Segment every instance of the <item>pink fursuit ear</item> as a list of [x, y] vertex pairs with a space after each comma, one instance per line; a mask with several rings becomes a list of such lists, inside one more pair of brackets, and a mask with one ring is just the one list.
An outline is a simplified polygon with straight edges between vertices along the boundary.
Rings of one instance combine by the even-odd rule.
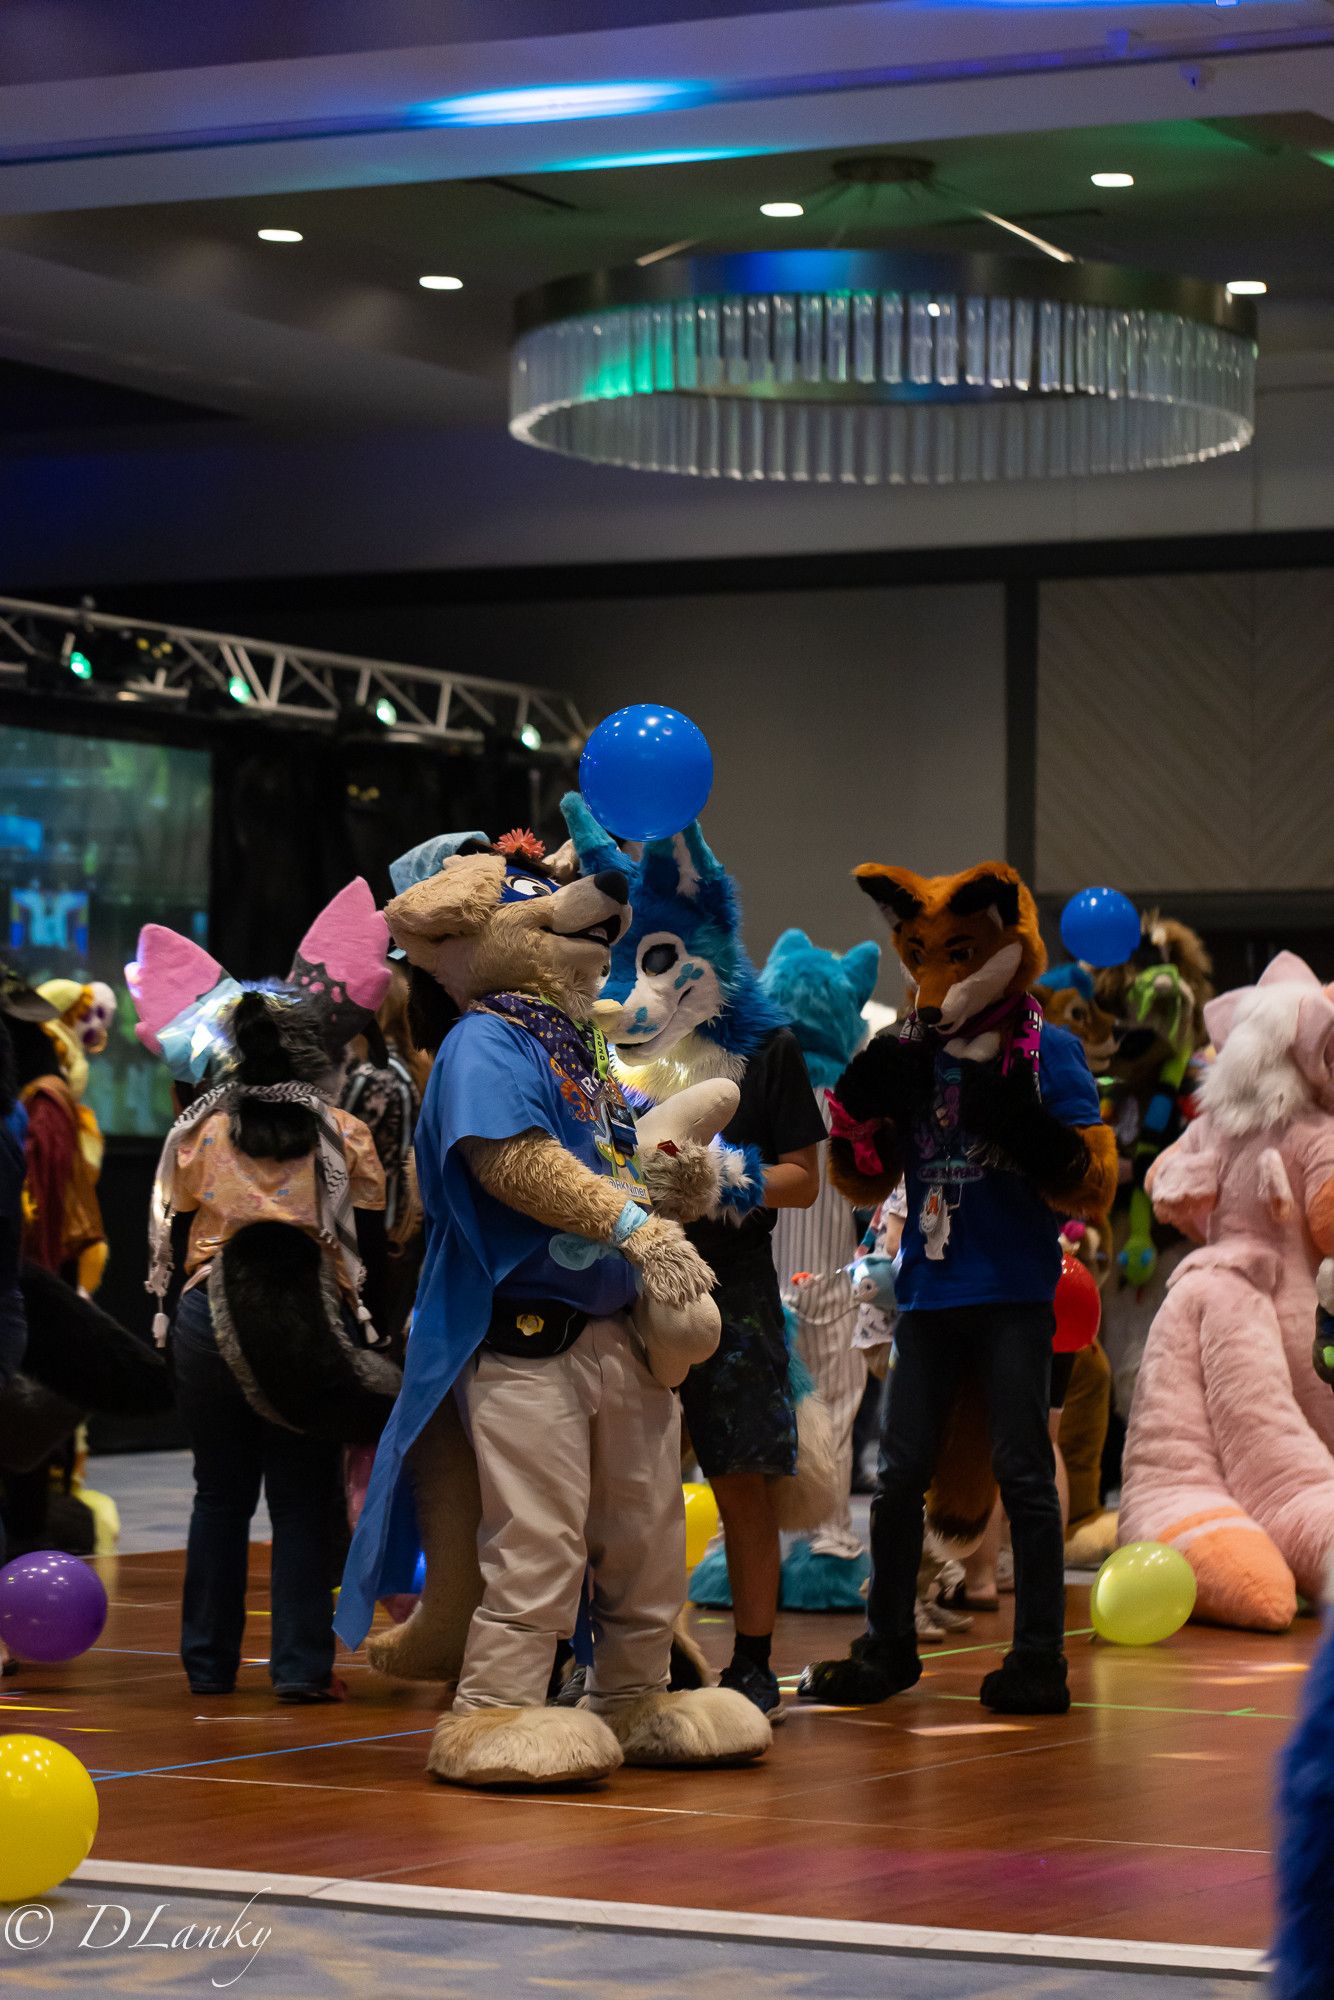
[[223, 967], [205, 950], [186, 937], [162, 926], [151, 924], [142, 929], [138, 940], [136, 961], [125, 968], [127, 983], [139, 1017], [135, 1032], [140, 1043], [154, 1056], [163, 1054], [157, 1034], [183, 1011], [212, 990], [224, 976]]
[[1293, 1042], [1293, 1058], [1321, 1104], [1327, 1108], [1334, 1104], [1334, 1000], [1317, 984], [1311, 992], [1303, 994], [1299, 1006]]
[[298, 948], [289, 983], [326, 1009], [351, 1036], [361, 1026], [358, 1016], [373, 1015], [385, 999], [392, 973], [386, 957], [391, 937], [366, 879], [358, 877], [346, 886], [316, 917]]

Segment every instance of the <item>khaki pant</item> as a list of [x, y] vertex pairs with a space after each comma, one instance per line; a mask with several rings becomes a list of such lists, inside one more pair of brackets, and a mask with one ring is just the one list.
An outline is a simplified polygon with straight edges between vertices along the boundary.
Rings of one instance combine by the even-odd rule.
[[679, 1404], [674, 1394], [657, 1384], [633, 1347], [624, 1318], [591, 1321], [571, 1350], [550, 1359], [511, 1358], [482, 1349], [456, 1386], [461, 1412], [477, 1457], [483, 1511], [477, 1546], [484, 1594], [470, 1627], [454, 1713], [492, 1706], [536, 1706], [545, 1703], [557, 1641], [573, 1633], [588, 1566], [594, 1573], [593, 1618], [596, 1658], [589, 1675], [588, 1694], [604, 1703], [666, 1688], [673, 1626], [685, 1587], [684, 1520], [679, 1462]]

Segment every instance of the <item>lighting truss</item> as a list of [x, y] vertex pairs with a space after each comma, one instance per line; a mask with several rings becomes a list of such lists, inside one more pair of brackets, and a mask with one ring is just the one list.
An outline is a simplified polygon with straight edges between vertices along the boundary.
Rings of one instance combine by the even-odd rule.
[[[71, 682], [69, 693], [79, 699], [102, 697], [182, 709], [201, 691], [207, 704], [296, 725], [337, 727], [351, 714], [374, 714], [377, 704], [391, 703], [396, 720], [367, 724], [388, 738], [478, 746], [499, 739], [541, 736], [537, 755], [568, 759], [577, 756], [588, 730], [574, 702], [563, 693], [447, 669], [343, 654], [113, 614], [83, 605], [76, 609], [14, 598], [0, 598], [0, 684], [31, 679], [34, 666], [43, 667], [46, 688], [53, 686], [51, 675], [77, 649], [92, 657], [94, 679]], [[114, 686], [97, 678], [98, 639], [118, 650]]]

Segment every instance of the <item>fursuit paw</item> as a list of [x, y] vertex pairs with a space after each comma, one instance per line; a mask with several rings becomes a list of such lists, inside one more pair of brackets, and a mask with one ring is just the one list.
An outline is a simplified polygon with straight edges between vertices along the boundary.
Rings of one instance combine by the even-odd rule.
[[479, 1788], [570, 1787], [600, 1783], [622, 1763], [621, 1747], [604, 1721], [584, 1709], [495, 1707], [442, 1716], [436, 1726], [426, 1767], [431, 1775], [442, 1782]]
[[722, 1157], [718, 1147], [689, 1140], [675, 1142], [671, 1152], [659, 1147], [650, 1148], [642, 1154], [644, 1174], [654, 1213], [663, 1218], [685, 1224], [711, 1213], [718, 1204], [722, 1183]]
[[979, 1696], [982, 1704], [994, 1712], [1008, 1714], [1066, 1714], [1071, 1707], [1065, 1655], [1028, 1655], [1012, 1652], [1005, 1657], [1001, 1667], [986, 1675]]
[[876, 1705], [916, 1685], [922, 1670], [915, 1639], [883, 1642], [866, 1635], [854, 1641], [848, 1659], [817, 1662], [805, 1668], [797, 1687], [798, 1699], [838, 1706]]
[[1065, 1542], [1065, 1560], [1067, 1567], [1080, 1570], [1096, 1570], [1118, 1548], [1118, 1514], [1114, 1511], [1101, 1511], [1071, 1526]]
[[461, 1658], [456, 1637], [423, 1615], [424, 1608], [420, 1603], [404, 1622], [372, 1636], [366, 1643], [366, 1655], [371, 1666], [382, 1675], [405, 1681], [456, 1682], [461, 1666]]
[[748, 1763], [764, 1755], [773, 1741], [769, 1721], [747, 1697], [730, 1689], [719, 1687], [647, 1694], [627, 1701], [613, 1701], [602, 1707], [592, 1704], [593, 1711], [613, 1732], [627, 1766], [698, 1767]]
[[640, 1271], [642, 1292], [649, 1301], [680, 1310], [713, 1292], [715, 1281], [713, 1272], [690, 1243], [678, 1223], [653, 1216], [626, 1240], [622, 1254]]

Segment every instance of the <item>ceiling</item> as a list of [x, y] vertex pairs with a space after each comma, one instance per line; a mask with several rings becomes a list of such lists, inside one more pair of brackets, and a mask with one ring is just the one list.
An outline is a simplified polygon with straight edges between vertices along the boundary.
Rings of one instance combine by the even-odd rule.
[[[1265, 367], [1302, 366], [1334, 380], [1334, 6], [1325, 0], [1209, 7], [841, 5], [834, 0], [769, 0], [734, 0], [725, 13], [698, 0], [596, 0], [506, 7], [507, 44], [478, 40], [498, 11], [483, 0], [387, 0], [377, 11], [335, 0], [319, 7], [176, 10], [168, 32], [151, 0], [129, 0], [115, 15], [75, 0], [58, 10], [18, 0], [0, 28], [0, 365], [38, 371], [24, 420], [0, 426], [0, 452], [70, 449], [82, 429], [111, 429], [122, 448], [217, 414], [268, 432], [503, 424], [511, 302], [526, 288], [572, 271], [625, 262], [685, 238], [708, 248], [898, 245], [1016, 248], [974, 212], [985, 206], [1078, 255], [1213, 278], [1262, 277], [1271, 287], [1260, 317]], [[707, 100], [612, 117], [489, 116], [458, 130], [423, 129], [407, 115], [428, 89], [611, 75], [676, 77]], [[835, 175], [839, 158], [895, 149], [932, 163], [929, 186], [848, 188]], [[758, 206], [777, 197], [803, 202], [800, 221], [769, 221]], [[1133, 189], [1101, 192], [1088, 177], [1109, 167], [1134, 174]], [[300, 230], [300, 245], [266, 245], [255, 232], [270, 225]], [[424, 272], [460, 277], [461, 291], [423, 291]]]

